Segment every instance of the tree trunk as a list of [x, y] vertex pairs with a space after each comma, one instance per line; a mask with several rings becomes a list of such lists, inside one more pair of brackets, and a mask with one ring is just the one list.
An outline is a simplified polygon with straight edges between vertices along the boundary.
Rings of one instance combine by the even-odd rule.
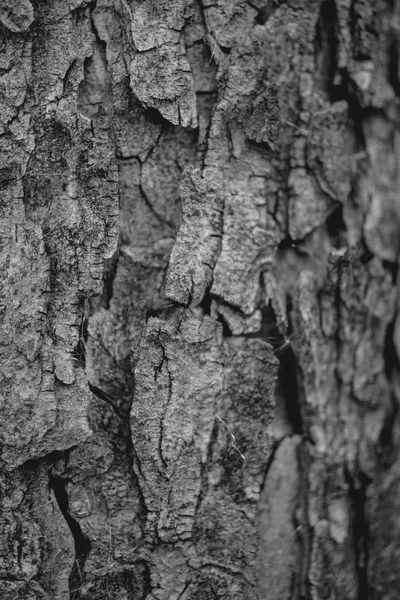
[[398, 600], [400, 593], [400, 521], [398, 511], [400, 488], [400, 321], [397, 317], [397, 268], [399, 248], [399, 190], [400, 4], [397, 0], [179, 0], [2, 0], [0, 4], [1, 156], [1, 354], [0, 595], [3, 600], [218, 600]]

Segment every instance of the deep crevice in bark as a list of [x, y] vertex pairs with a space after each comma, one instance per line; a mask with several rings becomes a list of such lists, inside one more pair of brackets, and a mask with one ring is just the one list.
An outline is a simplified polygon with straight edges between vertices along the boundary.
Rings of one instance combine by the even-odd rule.
[[280, 386], [282, 397], [285, 403], [286, 414], [293, 427], [293, 432], [302, 435], [303, 429], [302, 419], [298, 396], [297, 381], [297, 361], [292, 347], [287, 347], [279, 357], [280, 363], [278, 374], [278, 381]]
[[324, 0], [321, 6], [320, 13], [316, 29], [315, 44], [315, 55], [320, 88], [325, 92], [330, 100], [333, 101], [335, 87], [334, 78], [337, 66], [337, 48], [338, 44], [336, 35], [337, 11], [334, 0]]
[[129, 414], [130, 406], [127, 410], [127, 415], [121, 414], [120, 410], [107, 394], [103, 392], [100, 388], [94, 386], [88, 381], [89, 388], [93, 394], [111, 406], [116, 415], [123, 421], [128, 424], [129, 422]]
[[361, 104], [359, 92], [346, 70], [341, 69], [339, 72], [340, 76], [340, 80], [331, 89], [332, 94], [330, 99], [332, 103], [342, 101], [347, 102], [348, 112], [348, 128], [354, 137], [356, 148], [354, 150], [362, 156], [365, 151], [366, 143], [363, 127], [365, 120], [369, 113], [369, 109]]
[[326, 221], [326, 226], [331, 239], [332, 243], [335, 248], [341, 248], [347, 246], [346, 234], [347, 228], [343, 218], [343, 207], [340, 203], [328, 217]]
[[395, 398], [392, 396], [392, 404], [391, 408], [386, 416], [379, 439], [377, 448], [379, 453], [378, 457], [380, 466], [385, 470], [389, 469], [393, 464], [396, 459], [396, 446], [393, 429], [399, 413], [399, 408]]
[[82, 309], [81, 307], [82, 312], [81, 323], [79, 327], [79, 338], [77, 343], [72, 353], [73, 358], [84, 370], [86, 365], [86, 344], [88, 336], [88, 317], [86, 313], [86, 299], [82, 299]]
[[114, 281], [117, 271], [119, 255], [119, 247], [117, 249], [111, 258], [104, 260], [103, 281], [103, 289], [101, 297], [102, 304], [107, 311], [109, 309], [111, 300], [113, 296], [113, 289]]
[[384, 353], [385, 373], [388, 380], [392, 384], [390, 397], [391, 401], [391, 405], [386, 414], [383, 426], [380, 434], [377, 448], [379, 464], [383, 470], [388, 470], [396, 459], [395, 453], [396, 449], [396, 442], [394, 438], [394, 428], [399, 412], [399, 406], [393, 388], [393, 376], [400, 371], [400, 363], [394, 342], [395, 325], [397, 317], [397, 312], [394, 318], [387, 328], [384, 349]]
[[267, 480], [268, 474], [269, 471], [273, 462], [277, 451], [280, 445], [282, 440], [278, 441], [274, 441], [269, 458], [268, 459], [266, 467], [265, 467], [263, 479], [260, 491], [260, 495], [261, 495]]
[[270, 305], [261, 309], [262, 315], [262, 321], [260, 331], [253, 333], [246, 334], [245, 337], [252, 338], [258, 338], [270, 344], [273, 348], [275, 354], [279, 361], [278, 377], [277, 382], [277, 392], [279, 396], [284, 402], [284, 407], [286, 416], [293, 428], [293, 434], [303, 434], [303, 428], [299, 400], [297, 374], [297, 362], [293, 346], [291, 340], [294, 334], [288, 309], [288, 333], [285, 335], [280, 328], [274, 311]]
[[358, 481], [354, 481], [352, 477], [348, 476], [349, 482], [350, 498], [354, 511], [354, 515], [352, 527], [354, 538], [354, 546], [357, 576], [358, 576], [358, 600], [364, 600], [369, 597], [369, 590], [367, 566], [368, 564], [368, 551], [369, 529], [366, 513], [366, 489], [370, 482], [365, 476], [360, 475]]
[[203, 299], [200, 303], [199, 305], [202, 310], [204, 315], [210, 315], [211, 311], [211, 307], [212, 301], [213, 299], [211, 294], [208, 289], [205, 294]]
[[[146, 107], [145, 112], [148, 119], [153, 123], [162, 126], [162, 131], [159, 137], [166, 131], [172, 131], [176, 127], [165, 118], [163, 116], [156, 108], [150, 107]], [[140, 106], [142, 106], [140, 102], [133, 93], [130, 87], [129, 92], [134, 99], [138, 102]], [[139, 158], [136, 155], [135, 158]], [[153, 150], [155, 146], [151, 149]]]
[[84, 566], [91, 549], [91, 542], [83, 533], [77, 521], [69, 514], [69, 500], [66, 488], [67, 480], [53, 475], [49, 471], [49, 488], [52, 489], [60, 510], [66, 521], [73, 537], [75, 545], [75, 561], [69, 578], [70, 600], [79, 600], [84, 597], [81, 592], [82, 582], [82, 573], [84, 570]]
[[360, 260], [361, 264], [365, 264], [364, 265], [371, 261], [374, 257], [374, 255], [365, 244], [364, 242], [362, 247], [363, 249], [362, 255], [361, 253], [360, 258]]
[[393, 285], [396, 285], [398, 275], [399, 267], [398, 263], [392, 262], [387, 260], [383, 260], [382, 263], [384, 268], [391, 274], [392, 278]]
[[232, 337], [233, 334], [230, 328], [228, 323], [222, 314], [219, 314], [216, 320], [220, 323], [222, 324], [223, 330], [223, 334], [224, 338], [227, 338]]
[[265, 25], [265, 24], [272, 15], [274, 11], [278, 5], [276, 0], [267, 0], [263, 6], [259, 7], [255, 5], [251, 2], [249, 2], [252, 7], [257, 11], [257, 15], [255, 18], [255, 24], [261, 25]]
[[384, 350], [385, 372], [389, 381], [391, 379], [394, 370], [400, 371], [400, 363], [394, 342], [395, 325], [397, 317], [397, 312], [394, 319], [388, 326], [386, 332], [386, 336]]
[[395, 41], [390, 44], [388, 55], [389, 53], [388, 76], [388, 80], [398, 98], [400, 95], [400, 80], [399, 75], [400, 71], [399, 58], [399, 50], [398, 45]]

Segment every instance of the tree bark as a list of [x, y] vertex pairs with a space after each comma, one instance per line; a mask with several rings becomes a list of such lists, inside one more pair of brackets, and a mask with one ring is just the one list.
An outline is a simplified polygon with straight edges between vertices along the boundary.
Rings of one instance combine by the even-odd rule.
[[397, 600], [400, 592], [400, 520], [397, 513], [400, 488], [400, 321], [398, 315], [399, 191], [400, 3], [394, 0], [122, 0], [0, 0], [0, 181], [1, 341], [0, 595], [2, 599], [119, 600]]

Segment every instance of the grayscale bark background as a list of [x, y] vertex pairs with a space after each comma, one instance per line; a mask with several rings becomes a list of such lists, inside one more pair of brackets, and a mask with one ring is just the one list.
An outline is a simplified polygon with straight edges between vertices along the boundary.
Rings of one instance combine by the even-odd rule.
[[400, 394], [398, 293], [400, 138], [400, 0], [0, 0], [0, 315], [1, 319], [0, 420], [0, 596], [2, 600], [397, 600], [400, 596]]

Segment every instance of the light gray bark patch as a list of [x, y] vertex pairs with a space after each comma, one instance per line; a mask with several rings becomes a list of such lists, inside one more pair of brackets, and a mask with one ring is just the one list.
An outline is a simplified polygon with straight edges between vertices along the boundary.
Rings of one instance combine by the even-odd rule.
[[[304, 409], [309, 420], [313, 414], [313, 423], [310, 432], [318, 449], [332, 460], [342, 442], [341, 435], [350, 436], [351, 442], [346, 442], [349, 454], [349, 459], [352, 463], [356, 454], [355, 440], [366, 436], [376, 440], [384, 412], [390, 404], [388, 384], [385, 377], [384, 346], [386, 329], [394, 314], [395, 291], [390, 279], [378, 260], [371, 260], [364, 269], [357, 256], [357, 250], [347, 252], [333, 251], [329, 261], [327, 282], [321, 292], [319, 302], [314, 294], [318, 287], [317, 277], [310, 272], [302, 272], [298, 284], [298, 307], [295, 312], [294, 319], [299, 335], [299, 363], [304, 391]], [[335, 397], [343, 419], [351, 419], [353, 424], [348, 431], [341, 431], [336, 424], [337, 414], [336, 404], [331, 401]], [[363, 416], [354, 406], [355, 401], [372, 411], [370, 415]], [[337, 309], [331, 299], [333, 286], [339, 296]], [[375, 420], [377, 429], [370, 429], [367, 423], [370, 418]], [[365, 470], [370, 458], [363, 456]], [[338, 389], [337, 378], [342, 382]], [[361, 426], [363, 418], [368, 420]]]
[[276, 223], [267, 216], [265, 191], [266, 186], [264, 177], [255, 177], [250, 163], [245, 160], [234, 161], [221, 171], [216, 167], [206, 167], [207, 177], [215, 177], [223, 180], [221, 186], [224, 191], [225, 205], [223, 219], [223, 234], [220, 251], [214, 271], [211, 293], [222, 298], [226, 303], [239, 308], [246, 315], [253, 314], [256, 309], [261, 271], [271, 268], [278, 241]]
[[248, 118], [245, 119], [245, 125], [244, 129], [248, 138], [259, 143], [269, 143], [271, 146], [277, 139], [279, 134], [280, 124], [278, 95], [276, 86], [271, 83], [266, 83], [264, 91], [257, 95], [249, 110]]
[[341, 205], [347, 201], [351, 191], [352, 181], [352, 162], [351, 149], [352, 139], [348, 129], [348, 104], [344, 101], [328, 104], [316, 97], [312, 100], [308, 99], [310, 114], [306, 113], [308, 122], [301, 131], [305, 136], [304, 140], [299, 137], [291, 150], [292, 158], [292, 167], [289, 177], [289, 232], [292, 239], [302, 239], [314, 229], [322, 225], [340, 201]]
[[[273, 394], [278, 362], [271, 347], [260, 340], [236, 339], [229, 345], [223, 343], [221, 325], [195, 308], [170, 310], [167, 319], [149, 318], [141, 341], [135, 375], [135, 390], [131, 412], [131, 428], [135, 454], [134, 468], [148, 512], [144, 533], [150, 568], [153, 589], [147, 600], [176, 598], [189, 584], [193, 593], [202, 591], [205, 585], [213, 587], [219, 579], [230, 589], [231, 598], [254, 599], [257, 540], [256, 509], [264, 474], [272, 444], [270, 429], [274, 404]], [[204, 489], [204, 476], [209, 483], [199, 506], [200, 490]], [[237, 543], [243, 548], [238, 556]]]
[[[90, 433], [86, 417], [86, 410], [91, 396], [86, 386], [86, 381], [81, 371], [76, 370], [72, 362], [71, 354], [61, 353], [60, 344], [56, 347], [46, 331], [46, 313], [50, 283], [49, 260], [45, 253], [40, 228], [31, 223], [19, 223], [12, 241], [12, 254], [8, 263], [8, 286], [4, 287], [3, 293], [7, 308], [4, 315], [3, 325], [2, 350], [4, 354], [3, 368], [0, 383], [1, 413], [5, 423], [0, 435], [3, 447], [2, 458], [11, 466], [20, 465], [26, 460], [52, 451], [55, 447], [61, 449], [85, 440]], [[75, 406], [68, 389], [57, 382], [56, 374], [70, 384], [75, 383], [74, 387], [81, 401]], [[59, 328], [69, 332], [69, 323], [59, 323]], [[10, 298], [20, 298], [18, 303]], [[16, 369], [20, 375], [15, 377]]]
[[306, 157], [308, 167], [313, 173], [321, 189], [334, 200], [343, 203], [347, 200], [351, 190], [351, 159], [350, 154], [348, 124], [348, 105], [346, 101], [341, 101], [330, 105], [324, 106], [312, 113], [311, 117], [309, 134], [307, 138]]
[[34, 19], [34, 12], [32, 4], [29, 0], [1, 0], [0, 5], [0, 22], [11, 31], [17, 33], [25, 31], [30, 27]]
[[292, 168], [288, 179], [289, 189], [288, 216], [289, 220], [289, 231], [290, 237], [294, 240], [301, 240], [315, 229], [325, 223], [327, 217], [333, 210], [335, 205], [329, 196], [321, 190], [315, 177], [305, 168]]
[[[158, 140], [157, 145], [151, 152], [142, 165], [140, 178], [141, 192], [148, 205], [158, 217], [159, 223], [156, 228], [156, 236], [161, 237], [161, 224], [165, 224], [165, 236], [169, 235], [170, 243], [174, 241], [182, 219], [182, 204], [180, 196], [180, 181], [182, 172], [186, 167], [196, 163], [196, 146], [191, 131], [178, 127], [165, 130]], [[169, 258], [170, 250], [165, 251], [165, 261]], [[149, 232], [148, 235], [155, 235]]]
[[312, 600], [335, 600], [338, 598], [346, 598], [350, 600], [356, 600], [358, 596], [358, 589], [356, 570], [351, 548], [340, 548], [338, 551], [338, 544], [329, 536], [329, 524], [327, 520], [323, 519], [316, 524], [314, 531], [314, 536], [311, 555], [311, 566], [309, 575], [311, 587], [311, 596]]
[[134, 468], [139, 480], [146, 505], [149, 511], [147, 533], [152, 537], [155, 533], [166, 542], [190, 537], [200, 485], [200, 465], [206, 461], [208, 448], [215, 417], [215, 396], [218, 392], [218, 377], [222, 369], [222, 363], [220, 346], [222, 341], [221, 326], [209, 317], [201, 317], [201, 311], [187, 312], [180, 308], [165, 321], [157, 318], [149, 318], [140, 346], [140, 353], [135, 372], [135, 391], [131, 412], [131, 429], [136, 458]]
[[360, 200], [366, 208], [366, 216], [363, 229], [365, 240], [371, 252], [378, 256], [383, 260], [397, 262], [399, 253], [399, 236], [400, 212], [398, 204], [398, 195], [399, 183], [398, 164], [400, 149], [400, 132], [393, 132], [391, 122], [380, 116], [374, 116], [365, 121], [363, 130], [366, 140], [366, 147], [369, 164], [368, 171], [361, 176], [360, 195]]
[[[298, 359], [301, 409], [304, 426], [313, 443], [305, 446], [308, 457], [307, 521], [311, 529], [311, 563], [309, 574], [313, 599], [358, 598], [357, 584], [362, 585], [365, 556], [364, 542], [367, 534], [362, 496], [362, 481], [373, 478], [377, 465], [377, 453], [375, 449], [379, 446], [385, 420], [391, 412], [390, 388], [385, 375], [384, 349], [387, 328], [394, 315], [396, 294], [391, 277], [375, 257], [363, 265], [359, 248], [347, 250], [333, 250], [329, 258], [325, 284], [321, 290], [315, 275], [305, 271], [300, 275], [293, 319], [293, 326], [300, 336], [293, 343]], [[380, 543], [376, 540], [376, 550]]]
[[357, 542], [355, 521], [360, 517], [353, 510], [360, 511], [361, 507], [352, 505], [348, 474], [343, 466], [330, 462], [326, 462], [315, 447], [309, 446], [304, 449], [309, 455], [308, 460], [312, 460], [308, 474], [308, 501], [307, 510], [310, 529], [306, 527], [303, 538], [310, 536], [311, 546], [310, 550], [309, 579], [311, 587], [311, 598], [315, 600], [345, 598], [355, 600], [359, 597], [357, 553], [361, 550], [353, 551]]
[[167, 0], [154, 3], [136, 3], [129, 6], [124, 2], [124, 15], [130, 24], [129, 39], [129, 63], [130, 85], [134, 94], [145, 106], [157, 109], [163, 117], [175, 125], [180, 124], [184, 127], [195, 127], [197, 123], [196, 98], [193, 79], [184, 48], [184, 40], [182, 32], [185, 16], [185, 2], [180, 0], [172, 4]]
[[181, 193], [183, 214], [182, 223], [170, 257], [165, 294], [167, 298], [184, 305], [198, 305], [203, 299], [207, 289], [211, 285], [213, 268], [216, 262], [220, 246], [222, 222], [223, 200], [218, 189], [214, 187], [193, 168], [188, 167], [183, 173], [181, 183]]
[[[11, 156], [20, 163], [18, 177], [9, 181], [0, 210], [6, 221], [9, 239], [0, 256], [8, 279], [0, 292], [7, 311], [4, 322], [6, 334], [0, 342], [7, 359], [0, 381], [1, 394], [4, 398], [0, 410], [7, 426], [2, 431], [4, 447], [3, 460], [14, 467], [29, 459], [37, 458], [55, 450], [63, 450], [84, 441], [91, 433], [86, 414], [91, 395], [75, 352], [79, 339], [83, 299], [102, 290], [103, 259], [114, 252], [117, 239], [118, 202], [117, 171], [112, 140], [109, 134], [110, 120], [103, 110], [90, 125], [76, 114], [79, 79], [85, 58], [92, 53], [92, 38], [88, 9], [82, 11], [81, 18], [75, 21], [62, 2], [52, 2], [47, 5], [39, 4], [36, 11], [38, 43], [34, 46], [29, 41], [31, 34], [23, 36], [28, 40], [22, 44], [18, 36], [11, 36], [14, 41], [12, 45], [22, 76], [12, 81], [12, 54], [8, 50], [1, 63], [6, 67], [6, 104], [15, 103], [19, 108], [15, 118], [12, 111], [5, 111], [4, 126], [9, 126], [9, 133], [1, 138], [4, 160]], [[20, 297], [20, 306], [15, 305], [15, 297]]]
[[88, 574], [84, 584], [79, 589], [82, 598], [89, 600], [96, 600], [106, 598], [124, 599], [127, 598], [138, 599], [147, 598], [146, 594], [147, 582], [147, 569], [143, 561], [137, 561], [133, 559], [121, 565], [112, 563], [104, 567], [100, 566]]
[[231, 48], [249, 38], [254, 27], [254, 19], [257, 13], [256, 9], [248, 3], [241, 0], [218, 0], [212, 3], [205, 0], [202, 1], [207, 28], [211, 35], [214, 54], [219, 56], [224, 56], [219, 47], [227, 48]]
[[[197, 123], [196, 101], [192, 78], [189, 64], [185, 56], [181, 54], [180, 46], [164, 46], [162, 51], [152, 49], [145, 53], [137, 53], [130, 64], [131, 89], [145, 106], [155, 108], [168, 120], [174, 125], [178, 125], [195, 127]], [[149, 83], [148, 76], [149, 72], [158, 74]]]
[[99, 111], [102, 106], [108, 83], [107, 64], [103, 45], [96, 40], [93, 49], [93, 53], [91, 57], [85, 61], [85, 74], [84, 79], [79, 86], [77, 102], [78, 112], [83, 116], [92, 119]]
[[75, 550], [73, 537], [60, 509], [52, 489], [49, 489], [49, 462], [27, 464], [9, 474], [2, 469], [0, 511], [1, 515], [0, 528], [1, 541], [0, 550], [0, 592], [2, 600], [11, 600], [19, 598], [38, 600], [45, 600], [50, 597], [65, 600], [69, 599], [69, 575], [75, 556]]
[[[21, 580], [28, 580], [38, 574], [38, 565], [40, 561], [40, 555], [39, 538], [41, 534], [39, 524], [32, 517], [31, 507], [27, 501], [29, 487], [27, 479], [20, 469], [16, 469], [11, 476], [2, 468], [1, 479], [1, 488], [2, 492], [0, 502], [1, 519], [0, 524], [1, 541], [0, 552], [0, 592], [6, 591], [6, 586], [10, 586], [10, 581], [6, 582], [8, 576], [12, 581]], [[53, 506], [57, 507], [55, 501]]]
[[260, 597], [277, 599], [290, 597], [294, 578], [298, 575], [300, 564], [300, 556], [299, 539], [301, 531], [296, 532], [295, 519], [295, 513], [299, 503], [299, 471], [297, 459], [297, 450], [301, 440], [300, 436], [293, 436], [282, 441], [274, 455], [272, 463], [268, 471], [265, 484], [260, 498], [259, 513], [260, 544], [258, 553], [259, 583]]
[[[224, 63], [218, 103], [213, 114], [203, 175], [220, 187], [224, 197], [223, 233], [220, 251], [214, 271], [211, 292], [227, 303], [239, 308], [246, 315], [253, 314], [256, 308], [261, 272], [270, 269], [278, 242], [278, 229], [276, 221], [268, 214], [269, 193], [269, 180], [274, 174], [272, 147], [279, 131], [279, 118], [277, 89], [273, 81], [267, 80], [267, 68], [262, 42], [250, 36], [239, 46], [234, 48]], [[258, 140], [262, 143], [262, 153], [257, 145]]]
[[[260, 489], [262, 484], [264, 460], [268, 460], [272, 445], [271, 425], [275, 406], [274, 388], [279, 362], [275, 356], [271, 345], [261, 340], [242, 337], [233, 337], [227, 339], [226, 348], [226, 363], [223, 374], [224, 378], [224, 401], [221, 407], [221, 417], [232, 432], [240, 432], [241, 441], [237, 440], [236, 444], [244, 458], [239, 480], [247, 499], [251, 501], [258, 501]], [[220, 420], [219, 429], [223, 435], [224, 425]], [[242, 459], [239, 454], [237, 461], [238, 465]]]
[[216, 428], [204, 478], [203, 491], [196, 516], [194, 535], [197, 551], [204, 565], [196, 598], [202, 598], [201, 591], [207, 585], [219, 597], [216, 591], [226, 584], [228, 597], [233, 600], [252, 600], [257, 597], [256, 584], [258, 539], [257, 507], [264, 475], [272, 448], [272, 437], [270, 429], [274, 407], [274, 393], [278, 364], [271, 347], [260, 339], [230, 338], [230, 343], [225, 345], [225, 364], [222, 376], [223, 384], [221, 399], [217, 404]]

